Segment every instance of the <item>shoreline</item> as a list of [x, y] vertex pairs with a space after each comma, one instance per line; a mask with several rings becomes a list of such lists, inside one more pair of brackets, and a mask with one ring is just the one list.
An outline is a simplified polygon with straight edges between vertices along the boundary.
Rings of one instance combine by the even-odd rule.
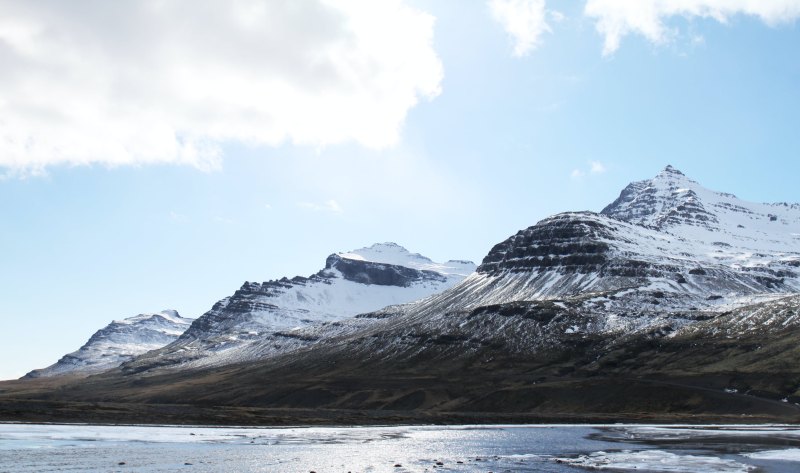
[[13, 399], [1, 399], [0, 404], [0, 422], [19, 424], [160, 426], [237, 427], [249, 428], [364, 427], [425, 426], [537, 426], [560, 425], [611, 426], [620, 424], [670, 426], [800, 426], [800, 419], [765, 415], [674, 414], [637, 412], [625, 413], [504, 412], [453, 412], [429, 411], [349, 410], [301, 408], [271, 408], [240, 406], [204, 406], [181, 404], [147, 404], [100, 402], [83, 402]]
[[259, 430], [282, 429], [310, 429], [385, 428], [408, 428], [457, 429], [474, 430], [487, 429], [556, 428], [609, 428], [648, 427], [670, 429], [722, 429], [743, 430], [764, 428], [765, 429], [800, 429], [800, 424], [774, 423], [728, 424], [711, 423], [707, 424], [698, 423], [694, 424], [680, 423], [671, 424], [653, 423], [537, 423], [527, 424], [401, 424], [347, 425], [317, 425], [303, 424], [280, 426], [189, 424], [155, 424], [101, 423], [75, 422], [44, 422], [10, 421], [0, 420], [0, 425], [70, 426], [83, 427], [136, 427], [173, 428], [188, 429], [192, 428], [227, 429], [254, 429]]

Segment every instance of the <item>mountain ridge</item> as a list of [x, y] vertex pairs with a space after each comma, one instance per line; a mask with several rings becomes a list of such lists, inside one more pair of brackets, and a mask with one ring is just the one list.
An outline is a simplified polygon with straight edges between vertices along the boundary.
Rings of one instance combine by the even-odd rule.
[[28, 378], [46, 377], [77, 374], [86, 375], [100, 372], [118, 366], [124, 362], [153, 349], [159, 348], [175, 340], [187, 329], [194, 319], [181, 317], [176, 310], [166, 310], [156, 313], [146, 313], [114, 321], [96, 332], [79, 349], [64, 356], [55, 363], [45, 368], [33, 370], [23, 377]]
[[[270, 303], [289, 290], [314, 286], [331, 286], [343, 279], [361, 289], [346, 297], [373, 296], [363, 307], [365, 312], [394, 303], [402, 303], [431, 294], [456, 282], [474, 270], [474, 263], [463, 260], [451, 260], [445, 263], [437, 263], [417, 253], [412, 253], [397, 243], [386, 242], [347, 252], [334, 253], [329, 256], [323, 269], [308, 277], [297, 276], [290, 278], [285, 277], [260, 283], [246, 281], [234, 294], [219, 301], [200, 319], [183, 319], [174, 309], [152, 314], [142, 314], [113, 322], [93, 335], [80, 350], [66, 355], [53, 366], [28, 372], [26, 378], [67, 375], [89, 375], [122, 365], [150, 351], [160, 351], [174, 342], [204, 341], [204, 337], [217, 336], [213, 343], [226, 344], [229, 350], [236, 340], [277, 333], [317, 321], [314, 316], [322, 320], [334, 320], [357, 312], [341, 306], [325, 314], [308, 304], [303, 308], [302, 293], [296, 291], [299, 307], [287, 308]], [[138, 340], [132, 335], [125, 339], [119, 334], [156, 325], [171, 324], [169, 336], [158, 337], [142, 332]], [[259, 312], [278, 312], [277, 317], [260, 323], [234, 317], [239, 313], [247, 315]], [[325, 292], [317, 303], [318, 307], [329, 305], [334, 294]], [[373, 294], [379, 286], [385, 286], [382, 294]], [[280, 319], [286, 313], [300, 316]], [[158, 365], [163, 366], [167, 364], [162, 358]], [[179, 351], [185, 351], [185, 345], [181, 345]]]
[[344, 318], [276, 331], [250, 344], [248, 357], [227, 359], [223, 364], [187, 364], [180, 372], [143, 357], [58, 391], [61, 399], [87, 401], [114, 397], [134, 403], [192, 403], [289, 409], [313, 408], [394, 411], [410, 416], [425, 413], [521, 413], [551, 418], [622, 416], [628, 420], [653, 416], [688, 419], [722, 415], [742, 420], [741, 414], [800, 422], [800, 369], [796, 365], [800, 320], [800, 206], [745, 203], [731, 194], [709, 191], [670, 166], [653, 179], [630, 184], [601, 212], [566, 212], [550, 216], [496, 244], [473, 273], [448, 289], [422, 299]]
[[183, 335], [173, 343], [124, 364], [123, 369], [130, 372], [138, 372], [156, 368], [198, 366], [213, 366], [255, 359], [265, 352], [279, 351], [283, 346], [316, 341], [313, 337], [296, 336], [299, 328], [317, 323], [333, 323], [339, 320], [392, 305], [407, 303], [430, 296], [455, 284], [475, 269], [474, 263], [459, 260], [446, 263], [437, 263], [417, 253], [412, 253], [396, 243], [378, 243], [361, 249], [332, 254], [327, 257], [324, 268], [309, 277], [298, 276], [259, 283], [246, 282], [233, 295], [221, 300], [195, 321]]

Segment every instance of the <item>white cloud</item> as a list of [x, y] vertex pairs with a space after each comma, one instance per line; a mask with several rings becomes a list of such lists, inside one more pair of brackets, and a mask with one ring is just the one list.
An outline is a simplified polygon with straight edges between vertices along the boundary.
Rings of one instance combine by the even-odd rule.
[[352, 141], [375, 149], [395, 144], [408, 111], [421, 100], [438, 96], [443, 73], [441, 63], [433, 48], [433, 17], [398, 0], [376, 2], [369, 0], [179, 0], [103, 1], [17, 0], [0, 2], [0, 166], [10, 173], [35, 173], [53, 164], [140, 165], [154, 163], [186, 164], [212, 170], [221, 164], [221, 145], [228, 140], [258, 145], [278, 145], [286, 142], [317, 147]]
[[323, 211], [338, 214], [343, 212], [343, 210], [336, 200], [331, 199], [322, 203], [306, 202], [298, 202], [297, 206], [303, 209], [319, 212], [319, 211]]
[[589, 163], [590, 169], [590, 173], [595, 174], [600, 174], [605, 172], [606, 171], [606, 167], [601, 162], [597, 161], [590, 161]]
[[607, 169], [603, 163], [599, 161], [588, 161], [588, 168], [585, 170], [580, 168], [576, 168], [571, 171], [570, 177], [575, 180], [579, 180], [589, 175], [596, 175], [605, 173]]
[[[545, 0], [489, 0], [489, 5], [493, 18], [499, 22], [514, 41], [513, 55], [518, 57], [525, 56], [539, 46], [543, 33], [552, 31], [547, 22], [547, 14]], [[557, 22], [563, 20], [563, 14], [556, 12], [550, 16]]]
[[800, 1], [796, 0], [587, 0], [584, 11], [585, 15], [597, 19], [596, 28], [604, 37], [604, 47], [603, 52], [606, 56], [617, 50], [623, 37], [629, 34], [640, 34], [656, 44], [668, 43], [676, 34], [675, 30], [665, 25], [665, 20], [673, 16], [711, 18], [725, 24], [732, 16], [741, 14], [757, 17], [769, 25], [792, 21], [800, 17]]

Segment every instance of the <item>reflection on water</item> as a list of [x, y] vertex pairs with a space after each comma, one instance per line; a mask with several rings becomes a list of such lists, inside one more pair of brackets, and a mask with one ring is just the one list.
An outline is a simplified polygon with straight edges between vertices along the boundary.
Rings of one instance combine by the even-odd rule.
[[642, 426], [515, 426], [296, 428], [267, 429], [245, 428], [162, 427], [0, 424], [0, 472], [88, 471], [153, 472], [157, 471], [318, 472], [524, 472], [530, 471], [569, 472], [603, 469], [615, 471], [647, 471], [735, 473], [753, 471], [783, 473], [800, 471], [800, 429], [785, 427], [698, 428]]

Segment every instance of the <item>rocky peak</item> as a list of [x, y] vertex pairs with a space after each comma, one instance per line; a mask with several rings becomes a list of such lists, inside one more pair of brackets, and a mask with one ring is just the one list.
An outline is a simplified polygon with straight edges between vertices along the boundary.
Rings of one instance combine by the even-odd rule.
[[115, 321], [94, 333], [86, 343], [79, 349], [62, 357], [58, 362], [46, 368], [32, 371], [25, 376], [28, 378], [45, 377], [72, 374], [88, 375], [115, 367], [145, 352], [161, 348], [173, 342], [188, 329], [193, 319], [181, 317], [176, 310], [166, 310], [158, 313], [146, 313]]
[[430, 259], [417, 253], [412, 253], [402, 246], [396, 243], [389, 242], [383, 243], [376, 243], [370, 246], [346, 252], [342, 252], [335, 254], [342, 258], [360, 261], [366, 261], [378, 263], [393, 264], [397, 264], [402, 265], [406, 263], [416, 264], [423, 263], [433, 263]]
[[615, 219], [669, 233], [675, 236], [727, 248], [737, 248], [744, 256], [755, 251], [763, 252], [782, 251], [796, 254], [800, 237], [800, 206], [793, 204], [765, 204], [748, 202], [738, 198], [733, 194], [709, 190], [669, 165], [651, 180], [634, 182], [625, 187], [615, 201], [600, 212]]
[[654, 179], [630, 183], [615, 201], [601, 211], [602, 214], [621, 220], [661, 230], [678, 225], [688, 225], [708, 228], [718, 222], [717, 216], [708, 210], [698, 192], [702, 187], [696, 182], [688, 178], [680, 171], [668, 164]]
[[168, 309], [157, 313], [146, 313], [123, 319], [114, 321], [108, 326], [111, 327], [118, 325], [133, 325], [137, 324], [141, 325], [150, 324], [186, 324], [191, 323], [192, 319], [181, 317], [177, 310]]
[[349, 260], [346, 265], [353, 261], [366, 262], [403, 267], [421, 271], [432, 271], [444, 275], [465, 276], [473, 272], [477, 266], [472, 262], [461, 260], [451, 260], [444, 263], [438, 263], [418, 253], [413, 253], [402, 246], [392, 242], [377, 243], [367, 247], [347, 252], [337, 253], [328, 258], [328, 262], [333, 262], [341, 260]]
[[[733, 196], [708, 191], [699, 186], [688, 188], [671, 183], [674, 178], [685, 184], [691, 182], [684, 175], [671, 172], [668, 177], [632, 184], [621, 197], [622, 204], [609, 215], [586, 212], [568, 212], [549, 217], [494, 246], [475, 274], [462, 285], [480, 287], [482, 302], [547, 298], [586, 293], [650, 288], [658, 294], [677, 294], [685, 307], [698, 307], [723, 297], [737, 297], [759, 293], [792, 291], [800, 286], [800, 277], [796, 269], [800, 264], [800, 218], [791, 218], [792, 206], [780, 206], [784, 213], [777, 216], [777, 207], [763, 204], [735, 207]], [[665, 230], [654, 225], [644, 225], [636, 218], [630, 223], [619, 217], [619, 210], [632, 203], [629, 210], [642, 210], [643, 214], [627, 214], [640, 219], [650, 217], [654, 211], [645, 209], [665, 206], [664, 190], [688, 195], [679, 205], [660, 214]], [[716, 213], [704, 221], [697, 218], [704, 203]], [[762, 207], [774, 213], [776, 221], [764, 213]], [[691, 218], [676, 214], [672, 210], [689, 213]], [[644, 201], [644, 197], [652, 197], [654, 202]], [[655, 189], [654, 194], [643, 189]]]
[[356, 250], [331, 254], [326, 260], [324, 268], [309, 277], [298, 276], [263, 282], [246, 282], [230, 296], [219, 301], [207, 312], [197, 319], [178, 341], [155, 354], [151, 358], [145, 357], [136, 364], [136, 370], [156, 364], [182, 363], [187, 360], [184, 352], [189, 346], [211, 351], [197, 355], [199, 361], [206, 357], [221, 360], [212, 352], [224, 350], [226, 359], [251, 356], [246, 347], [277, 331], [292, 330], [320, 322], [333, 322], [362, 313], [374, 311], [390, 305], [403, 304], [430, 296], [452, 286], [474, 271], [474, 263], [460, 261], [437, 263], [422, 255], [410, 252], [398, 244], [389, 242], [376, 244]]
[[589, 212], [576, 212], [559, 214], [543, 220], [535, 225], [519, 232], [506, 240], [494, 246], [477, 270], [478, 273], [491, 274], [498, 274], [504, 271], [518, 272], [557, 267], [561, 270], [584, 272], [594, 271], [607, 260], [605, 254], [610, 247], [603, 241], [612, 238], [611, 230], [597, 215]]
[[[371, 284], [389, 286], [407, 287], [414, 283], [427, 280], [445, 282], [447, 279], [445, 275], [432, 270], [416, 269], [403, 265], [385, 263], [347, 257], [341, 254], [334, 254], [327, 257], [325, 270], [319, 274], [331, 276], [337, 273], [346, 280], [364, 284]], [[433, 262], [425, 258], [428, 261]]]
[[682, 172], [671, 165], [667, 165], [659, 174], [659, 176], [664, 175], [682, 176], [686, 177], [685, 176]]

